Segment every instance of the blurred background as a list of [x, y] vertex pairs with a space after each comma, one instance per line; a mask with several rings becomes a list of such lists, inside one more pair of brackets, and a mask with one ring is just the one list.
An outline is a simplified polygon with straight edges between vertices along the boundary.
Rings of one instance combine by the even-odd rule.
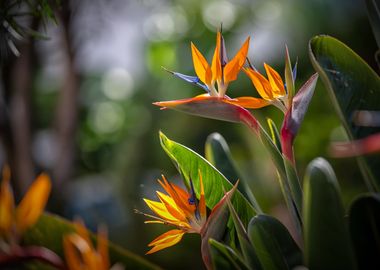
[[[0, 1], [0, 49], [1, 55], [0, 94], [0, 164], [9, 163], [13, 172], [12, 181], [18, 199], [40, 171], [47, 171], [52, 177], [55, 186], [47, 209], [70, 219], [80, 215], [90, 229], [96, 230], [98, 223], [107, 224], [111, 240], [144, 257], [149, 241], [168, 229], [160, 225], [143, 225], [144, 217], [134, 213], [133, 209], [149, 212], [141, 198], [155, 199], [155, 190], [160, 189], [156, 179], [162, 174], [174, 181], [180, 181], [177, 171], [159, 145], [158, 131], [162, 130], [168, 137], [193, 149], [203, 155], [205, 139], [213, 132], [222, 133], [229, 145], [237, 165], [265, 211], [281, 219], [285, 224], [289, 222], [272, 164], [267, 154], [256, 138], [244, 126], [191, 116], [169, 110], [161, 111], [152, 102], [190, 97], [201, 94], [202, 90], [173, 77], [160, 67], [191, 75], [195, 75], [191, 58], [190, 41], [194, 43], [210, 62], [214, 50], [216, 33], [222, 22], [228, 55], [232, 58], [247, 36], [251, 37], [249, 56], [252, 63], [263, 72], [263, 62], [273, 65], [283, 76], [285, 44], [288, 46], [293, 63], [298, 60], [297, 87], [314, 72], [308, 57], [308, 40], [315, 35], [324, 34], [336, 37], [352, 48], [376, 70], [374, 58], [376, 46], [367, 17], [364, 1], [356, 0], [257, 0], [253, 1], [243, 0], [202, 1], [198, 0], [119, 0], [41, 1]], [[327, 147], [330, 140], [343, 140], [345, 135], [321, 81], [320, 81], [295, 144], [296, 157], [301, 177], [309, 161], [320, 155], [331, 161], [340, 182], [346, 206], [365, 187], [354, 159], [339, 160], [328, 157]], [[167, 269], [202, 269], [199, 235], [186, 235], [179, 245], [146, 257]], [[244, 74], [240, 74], [238, 81], [231, 84], [228, 93], [232, 97], [258, 94]], [[283, 114], [273, 106], [253, 112], [265, 124], [265, 117], [272, 117], [280, 127]]]

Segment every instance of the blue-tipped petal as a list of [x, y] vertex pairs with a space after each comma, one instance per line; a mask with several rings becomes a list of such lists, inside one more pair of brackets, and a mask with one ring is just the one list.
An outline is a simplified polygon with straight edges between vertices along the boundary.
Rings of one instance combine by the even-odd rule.
[[183, 74], [176, 72], [174, 72], [163, 67], [164, 70], [170, 73], [176, 77], [177, 77], [187, 82], [195, 85], [203, 89], [208, 93], [210, 93], [210, 91], [207, 86], [200, 81], [199, 77], [195, 76], [191, 76]]
[[295, 82], [297, 74], [297, 70], [298, 58], [295, 64], [292, 72], [293, 74], [293, 82]]
[[198, 220], [200, 220], [199, 205], [199, 203], [196, 197], [196, 195], [192, 179], [190, 177], [190, 195], [191, 195], [189, 199], [188, 200], [189, 204], [195, 204], [196, 208], [195, 215]]

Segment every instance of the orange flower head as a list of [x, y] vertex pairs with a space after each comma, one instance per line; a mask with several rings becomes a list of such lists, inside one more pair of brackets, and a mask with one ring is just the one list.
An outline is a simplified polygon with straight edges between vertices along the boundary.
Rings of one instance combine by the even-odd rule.
[[160, 201], [144, 200], [148, 207], [157, 215], [155, 216], [142, 213], [146, 216], [152, 218], [152, 220], [145, 221], [145, 223], [155, 223], [171, 225], [177, 227], [161, 235], [152, 241], [148, 246], [153, 248], [146, 253], [149, 254], [153, 253], [176, 244], [180, 241], [185, 233], [201, 233], [203, 227], [206, 223], [207, 218], [205, 197], [203, 184], [201, 174], [200, 177], [200, 194], [199, 201], [196, 197], [192, 181], [190, 181], [190, 192], [189, 192], [174, 184], [168, 182], [163, 175], [161, 180], [158, 181], [167, 194], [157, 191], [157, 195]]

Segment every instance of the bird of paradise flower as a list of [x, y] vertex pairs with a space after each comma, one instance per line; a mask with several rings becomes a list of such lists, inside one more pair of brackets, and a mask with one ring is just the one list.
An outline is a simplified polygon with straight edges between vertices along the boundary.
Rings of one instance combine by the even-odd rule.
[[238, 183], [229, 191], [223, 197], [212, 209], [209, 216], [207, 216], [207, 209], [203, 181], [201, 173], [199, 173], [199, 197], [197, 199], [192, 180], [190, 178], [190, 187], [188, 191], [169, 181], [162, 175], [162, 180], [157, 180], [167, 194], [157, 191], [157, 195], [160, 201], [156, 201], [145, 199], [144, 200], [147, 205], [156, 215], [147, 214], [137, 210], [134, 211], [151, 219], [144, 222], [146, 223], [156, 223], [169, 225], [175, 227], [175, 229], [170, 230], [156, 238], [147, 245], [152, 248], [146, 254], [151, 254], [174, 245], [181, 241], [185, 233], [197, 233], [201, 235], [202, 241], [202, 257], [207, 267], [210, 266], [210, 262], [208, 246], [208, 241], [211, 230], [215, 236], [216, 231], [225, 229], [227, 218], [226, 211], [228, 211], [227, 206], [227, 200], [230, 200], [236, 189]]

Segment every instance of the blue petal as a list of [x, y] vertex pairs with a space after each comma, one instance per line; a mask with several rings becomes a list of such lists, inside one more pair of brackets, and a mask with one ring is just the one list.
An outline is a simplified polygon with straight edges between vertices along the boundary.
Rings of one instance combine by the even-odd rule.
[[295, 82], [297, 74], [297, 69], [298, 59], [295, 64], [292, 72], [293, 74], [293, 84]]
[[193, 182], [191, 178], [190, 179], [190, 189], [191, 195], [189, 199], [188, 200], [189, 204], [195, 204], [196, 208], [195, 215], [198, 220], [200, 220], [199, 205], [199, 203], [196, 197], [196, 194], [194, 188]]
[[183, 74], [176, 72], [171, 71], [165, 68], [164, 68], [166, 71], [170, 73], [176, 77], [177, 77], [187, 82], [195, 85], [203, 89], [208, 93], [210, 93], [210, 91], [207, 86], [200, 81], [199, 77], [195, 76], [191, 76]]

